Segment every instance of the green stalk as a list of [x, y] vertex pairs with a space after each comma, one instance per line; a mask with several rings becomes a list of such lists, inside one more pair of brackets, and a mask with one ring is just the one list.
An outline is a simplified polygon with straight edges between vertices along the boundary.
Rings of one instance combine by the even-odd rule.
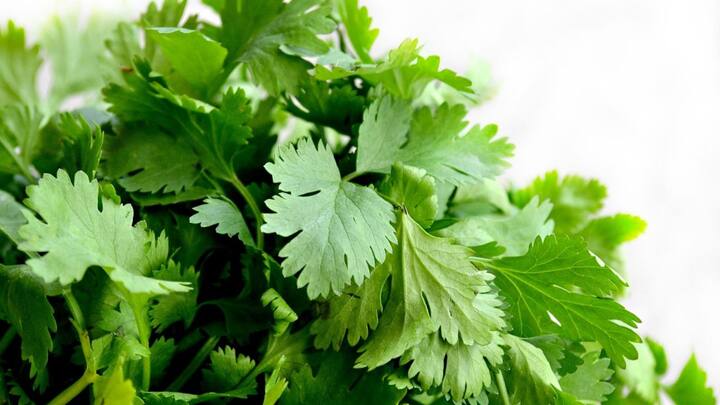
[[502, 372], [501, 370], [497, 370], [495, 374], [496, 381], [498, 386], [498, 390], [502, 399], [504, 405], [511, 405], [511, 404]]
[[11, 325], [0, 340], [0, 356], [7, 350], [8, 346], [12, 343], [17, 334], [17, 330], [13, 327]]
[[167, 391], [177, 391], [181, 389], [189, 379], [197, 370], [202, 364], [218, 343], [221, 337], [211, 336], [203, 345], [180, 375], [168, 386]]
[[[127, 301], [131, 303], [131, 307], [135, 318], [138, 331], [138, 336], [141, 344], [148, 349], [150, 348], [150, 344], [149, 344], [151, 332], [149, 321], [145, 307], [145, 303], [143, 302], [139, 304], [132, 300], [131, 294], [125, 293]], [[140, 384], [140, 389], [149, 391], [151, 378], [151, 356], [145, 356], [142, 360], [142, 376]]]
[[65, 291], [64, 296], [69, 309], [73, 317], [72, 323], [78, 334], [82, 352], [86, 363], [86, 367], [85, 371], [81, 377], [50, 401], [47, 405], [64, 405], [69, 403], [97, 379], [96, 367], [94, 357], [88, 332], [85, 327], [85, 320], [79, 305], [71, 291]]
[[231, 183], [242, 196], [250, 208], [256, 220], [256, 243], [257, 249], [262, 251], [264, 246], [264, 236], [262, 232], [261, 227], [264, 221], [259, 206], [250, 192], [244, 184], [238, 179], [236, 175], [229, 179]]
[[35, 178], [31, 173], [28, 166], [26, 165], [14, 151], [11, 145], [0, 136], [0, 144], [5, 148], [9, 155], [13, 158], [14, 162], [20, 171], [22, 176], [31, 184], [35, 182]]

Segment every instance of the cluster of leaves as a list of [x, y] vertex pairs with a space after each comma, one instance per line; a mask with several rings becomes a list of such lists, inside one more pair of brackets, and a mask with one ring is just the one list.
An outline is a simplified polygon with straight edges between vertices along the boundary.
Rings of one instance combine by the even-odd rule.
[[[491, 126], [467, 126], [466, 110], [486, 98], [489, 86], [441, 68], [438, 56], [421, 56], [417, 40], [407, 40], [379, 59], [370, 52], [378, 32], [358, 0], [205, 0], [219, 17], [216, 24], [186, 13], [184, 0], [167, 0], [160, 5], [152, 3], [137, 22], [116, 24], [55, 20], [39, 45], [28, 45], [24, 31], [10, 22], [0, 33], [0, 318], [3, 322], [0, 343], [0, 400], [16, 403], [184, 404], [250, 401], [266, 404], [370, 403], [375, 404], [654, 404], [665, 394], [678, 404], [715, 404], [694, 356], [672, 386], [660, 383], [667, 366], [661, 346], [636, 334], [637, 318], [617, 301], [627, 284], [621, 276], [619, 246], [643, 233], [644, 221], [631, 215], [598, 216], [606, 193], [600, 182], [551, 172], [524, 188], [507, 190], [495, 179], [507, 167], [514, 148]], [[45, 64], [54, 78], [46, 95], [38, 91], [38, 73]], [[82, 109], [68, 106], [78, 95], [83, 97]]]

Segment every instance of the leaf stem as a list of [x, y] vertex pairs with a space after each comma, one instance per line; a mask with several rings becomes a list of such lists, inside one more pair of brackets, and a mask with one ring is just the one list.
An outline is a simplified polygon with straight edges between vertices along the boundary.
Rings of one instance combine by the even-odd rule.
[[13, 341], [17, 334], [17, 330], [14, 327], [10, 326], [6, 332], [4, 334], [0, 340], [0, 357]]
[[233, 175], [230, 179], [231, 183], [242, 196], [250, 208], [256, 220], [256, 245], [258, 250], [262, 251], [264, 246], [264, 236], [261, 229], [263, 222], [263, 216], [257, 203], [247, 187], [238, 179], [236, 175]]
[[84, 317], [77, 301], [70, 290], [63, 293], [69, 309], [73, 317], [71, 321], [78, 334], [82, 352], [86, 363], [86, 367], [85, 371], [81, 377], [50, 401], [47, 405], [64, 405], [71, 402], [78, 395], [89, 385], [93, 383], [97, 378], [96, 368], [89, 335], [85, 327]]
[[346, 175], [341, 179], [344, 181], [350, 181], [358, 177], [363, 174], [365, 174], [362, 172], [355, 171]]
[[22, 176], [26, 178], [29, 183], [35, 183], [35, 177], [31, 173], [28, 166], [26, 165], [14, 151], [11, 145], [7, 141], [0, 137], [0, 144], [5, 148], [8, 153], [13, 159], [14, 162], [20, 171]]
[[[151, 332], [147, 313], [144, 302], [140, 303], [133, 301], [129, 293], [126, 293], [127, 299], [131, 304], [131, 306], [135, 319], [138, 331], [138, 336], [141, 344], [147, 348], [151, 348], [149, 343]], [[147, 390], [150, 388], [151, 374], [151, 356], [146, 356], [142, 358], [142, 376], [140, 389]]]
[[501, 370], [496, 370], [495, 376], [497, 385], [498, 385], [498, 390], [502, 399], [504, 405], [511, 405], [504, 378]]
[[179, 391], [184, 386], [187, 381], [197, 370], [202, 364], [218, 343], [221, 337], [211, 336], [207, 340], [181, 373], [168, 387], [166, 391]]

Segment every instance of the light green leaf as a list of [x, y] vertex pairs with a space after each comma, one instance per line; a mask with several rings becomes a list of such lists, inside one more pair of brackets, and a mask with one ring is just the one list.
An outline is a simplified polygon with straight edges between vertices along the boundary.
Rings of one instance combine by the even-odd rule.
[[551, 217], [555, 222], [555, 230], [559, 233], [573, 233], [579, 231], [581, 227], [589, 221], [589, 217], [601, 209], [607, 193], [605, 186], [595, 179], [587, 179], [577, 176], [567, 176], [560, 178], [556, 170], [546, 173], [544, 177], [538, 177], [526, 188], [511, 191], [512, 201], [520, 207], [524, 206], [536, 196], [543, 200], [549, 200], [553, 205]]
[[359, 285], [369, 274], [369, 268], [377, 262], [383, 261], [391, 244], [396, 241], [392, 226], [393, 216], [392, 206], [370, 189], [342, 180], [331, 150], [325, 146], [315, 147], [310, 139], [301, 139], [296, 146], [291, 145], [283, 147], [279, 152], [276, 162], [267, 164], [266, 168], [280, 188], [281, 193], [265, 203], [274, 212], [265, 215], [264, 232], [288, 236], [298, 234], [280, 250], [279, 256], [286, 258], [282, 263], [284, 275], [290, 276], [299, 272], [298, 283], [300, 287], [307, 285], [309, 297], [326, 296], [330, 293], [339, 294], [352, 280]]
[[261, 297], [261, 302], [263, 306], [269, 306], [272, 312], [274, 320], [273, 331], [275, 335], [282, 335], [286, 331], [290, 324], [294, 322], [298, 319], [297, 315], [283, 298], [275, 289], [270, 288], [263, 293]]
[[167, 27], [156, 27], [146, 29], [149, 39], [157, 43], [163, 54], [177, 74], [193, 88], [196, 94], [204, 94], [207, 88], [211, 86], [221, 72], [228, 52], [221, 44], [198, 31], [181, 28]]
[[694, 354], [693, 354], [686, 364], [677, 380], [667, 390], [668, 394], [676, 404], [681, 405], [689, 404], [698, 405], [713, 405], [717, 403], [712, 388], [707, 387], [707, 377], [706, 373], [699, 365]]
[[384, 265], [391, 267], [392, 279], [390, 294], [378, 326], [372, 337], [361, 350], [362, 354], [357, 361], [358, 365], [372, 369], [400, 356], [408, 349], [418, 344], [429, 334], [438, 330], [443, 339], [453, 345], [457, 343], [486, 345], [491, 342], [494, 331], [504, 327], [503, 312], [498, 308], [500, 302], [488, 284], [492, 278], [488, 273], [476, 269], [469, 260], [471, 251], [446, 239], [428, 235], [408, 214], [401, 213], [398, 228], [398, 245]]
[[403, 101], [395, 100], [389, 96], [384, 96], [374, 101], [365, 111], [359, 130], [356, 170], [360, 173], [371, 172], [388, 173], [392, 164], [397, 158], [398, 152], [405, 142], [410, 125], [411, 109], [409, 104]]
[[636, 394], [649, 403], [655, 403], [659, 400], [660, 386], [659, 379], [655, 372], [656, 363], [652, 352], [646, 342], [636, 343], [635, 347], [638, 353], [638, 358], [627, 362], [625, 368], [617, 370], [620, 378], [627, 386], [630, 392]]
[[117, 77], [119, 71], [111, 62], [106, 52], [105, 41], [110, 38], [116, 19], [105, 15], [94, 14], [82, 19], [78, 16], [66, 15], [61, 17], [55, 16], [44, 26], [41, 36], [41, 44], [43, 51], [47, 53], [51, 73], [51, 83], [47, 101], [49, 112], [58, 111], [62, 106], [63, 101], [74, 95], [82, 94], [93, 102], [97, 102], [97, 92], [105, 83], [107, 79]]
[[623, 267], [622, 260], [620, 255], [619, 248], [623, 243], [633, 240], [643, 233], [647, 225], [643, 219], [629, 214], [616, 214], [616, 215], [597, 218], [590, 221], [580, 233], [587, 242], [590, 250], [597, 255], [612, 267], [619, 270]]
[[603, 402], [607, 396], [614, 391], [615, 387], [608, 381], [613, 374], [610, 364], [610, 359], [606, 358], [599, 358], [599, 352], [591, 352], [583, 355], [583, 364], [579, 366], [573, 373], [563, 376], [559, 381], [563, 391], [571, 394], [580, 400]]
[[242, 214], [235, 204], [227, 198], [208, 198], [204, 200], [202, 205], [193, 208], [196, 213], [190, 217], [189, 221], [194, 224], [198, 224], [202, 227], [211, 227], [217, 225], [216, 230], [217, 233], [227, 235], [231, 237], [237, 236], [246, 246], [255, 246], [255, 243]]
[[[40, 130], [43, 123], [43, 115], [34, 107], [26, 105], [16, 104], [14, 105], [0, 106], [0, 163], [0, 169], [9, 173], [21, 173], [31, 182], [32, 178], [31, 167], [33, 160], [38, 153], [41, 142]], [[6, 159], [9, 164], [3, 164]]]
[[401, 363], [412, 362], [408, 373], [410, 378], [417, 378], [424, 390], [429, 390], [432, 386], [440, 387], [443, 393], [450, 396], [456, 403], [472, 397], [480, 396], [485, 389], [492, 385], [492, 374], [490, 368], [501, 364], [503, 359], [503, 350], [500, 346], [501, 342], [499, 335], [494, 336], [492, 341], [486, 345], [473, 344], [469, 345], [461, 343], [451, 345], [441, 338], [438, 333], [433, 333], [419, 344], [406, 352], [401, 359]]
[[426, 107], [417, 110], [413, 116], [407, 143], [401, 149], [396, 161], [425, 170], [440, 181], [445, 181], [456, 185], [475, 182], [497, 176], [509, 164], [504, 160], [512, 156], [513, 146], [507, 143], [504, 138], [494, 139], [498, 129], [494, 124], [483, 127], [475, 126], [464, 132], [468, 122], [463, 120], [467, 112], [464, 106], [443, 104], [433, 113]]
[[8, 193], [0, 189], [0, 232], [4, 233], [11, 240], [16, 244], [20, 244], [21, 240], [18, 232], [19, 228], [27, 222], [23, 213], [26, 209], [22, 205], [15, 201], [14, 197]]
[[355, 52], [363, 63], [372, 63], [373, 60], [369, 53], [379, 33], [379, 29], [371, 27], [372, 20], [368, 13], [367, 7], [360, 7], [357, 0], [336, 0], [335, 3], [340, 16], [348, 38]]
[[392, 166], [391, 175], [384, 180], [379, 187], [380, 192], [405, 209], [412, 218], [420, 225], [424, 228], [428, 228], [433, 222], [436, 216], [438, 209], [437, 197], [435, 189], [435, 182], [433, 178], [427, 175], [424, 170], [398, 164]]
[[122, 363], [118, 363], [115, 367], [109, 369], [92, 385], [94, 394], [94, 405], [130, 405], [135, 403], [136, 391], [131, 381], [124, 376]]
[[503, 340], [509, 348], [508, 352], [510, 360], [510, 372], [509, 387], [512, 404], [546, 404], [553, 403], [555, 395], [554, 389], [561, 388], [558, 381], [542, 351], [538, 348], [520, 338], [510, 335], [504, 335]]
[[280, 0], [225, 0], [223, 7], [218, 7], [222, 23], [218, 36], [219, 40], [228, 51], [228, 63], [238, 62], [246, 64], [255, 82], [261, 85], [272, 95], [277, 95], [284, 90], [296, 95], [299, 85], [308, 78], [307, 71], [312, 65], [298, 56], [318, 56], [326, 53], [330, 46], [317, 35], [327, 34], [333, 31], [335, 24], [329, 16], [331, 9], [326, 0], [294, 0], [287, 2]]
[[384, 60], [374, 64], [357, 64], [353, 70], [340, 66], [334, 66], [331, 70], [321, 65], [315, 66], [315, 76], [321, 80], [330, 80], [353, 76], [360, 76], [374, 85], [382, 85], [384, 89], [399, 98], [408, 100], [419, 97], [431, 82], [438, 81], [448, 85], [458, 91], [472, 94], [471, 81], [447, 69], [440, 70], [440, 58], [436, 56], [423, 57], [419, 55], [420, 48], [417, 39], [410, 39], [402, 42], [397, 48], [390, 51]]
[[48, 359], [48, 353], [54, 348], [50, 332], [56, 332], [57, 326], [53, 314], [53, 309], [47, 298], [46, 286], [40, 278], [31, 271], [29, 267], [24, 265], [12, 266], [5, 266], [0, 263], [0, 318], [11, 324], [17, 331], [22, 340], [21, 347], [22, 359], [31, 361], [30, 376], [34, 376], [40, 371], [45, 369]]
[[633, 329], [640, 320], [618, 303], [606, 298], [625, 286], [625, 282], [609, 268], [600, 264], [588, 251], [583, 241], [564, 236], [558, 237], [552, 235], [535, 241], [526, 255], [517, 257], [507, 257], [494, 260], [478, 260], [496, 275], [495, 283], [510, 304], [508, 311], [516, 333], [522, 336], [535, 336], [545, 334], [556, 334], [578, 341], [596, 341], [600, 343], [614, 362], [624, 368], [626, 359], [637, 359], [637, 351], [632, 343], [641, 341]]
[[42, 62], [39, 55], [39, 47], [35, 45], [26, 47], [26, 39], [24, 30], [16, 25], [12, 21], [8, 21], [6, 30], [0, 29], [0, 58], [3, 62], [0, 66], [0, 107], [10, 104], [18, 104], [35, 105], [37, 101], [36, 77]]
[[486, 178], [475, 184], [465, 184], [458, 187], [454, 195], [451, 203], [448, 209], [452, 215], [460, 218], [497, 213], [501, 213], [509, 216], [517, 211], [509, 200], [508, 193], [498, 181]]
[[538, 237], [543, 238], [552, 233], [554, 223], [548, 219], [552, 206], [547, 200], [540, 205], [536, 198], [523, 208], [511, 215], [502, 216], [498, 215], [475, 216], [464, 218], [452, 225], [437, 231], [438, 235], [452, 238], [466, 246], [480, 246], [491, 242], [495, 242], [505, 248], [505, 256], [517, 256], [525, 254], [533, 241]]
[[[18, 247], [25, 252], [47, 253], [41, 257], [29, 259], [27, 263], [33, 271], [49, 283], [57, 280], [61, 285], [69, 285], [81, 279], [90, 266], [101, 266], [112, 280], [122, 285], [131, 293], [165, 294], [174, 291], [189, 291], [185, 283], [163, 281], [149, 277], [153, 267], [167, 256], [167, 239], [156, 240], [143, 224], [132, 225], [133, 211], [130, 205], [119, 205], [105, 198], [99, 199], [98, 184], [96, 180], [91, 181], [84, 172], [77, 172], [73, 183], [67, 173], [61, 170], [56, 177], [47, 174], [35, 185], [27, 189], [28, 198], [27, 203], [43, 220], [26, 213], [27, 223], [18, 231], [23, 241]], [[102, 208], [98, 209], [98, 201], [102, 201]]]

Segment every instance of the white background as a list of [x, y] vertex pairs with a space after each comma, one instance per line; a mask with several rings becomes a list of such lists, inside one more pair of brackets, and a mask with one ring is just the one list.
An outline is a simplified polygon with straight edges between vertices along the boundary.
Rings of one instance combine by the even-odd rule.
[[[631, 289], [626, 304], [644, 320], [641, 329], [667, 346], [672, 369], [676, 373], [694, 350], [714, 386], [720, 385], [720, 217], [720, 2], [709, 0], [364, 0], [381, 31], [376, 48], [381, 51], [389, 49], [407, 37], [418, 37], [428, 53], [441, 55], [446, 66], [462, 70], [474, 56], [491, 63], [499, 91], [496, 98], [472, 114], [476, 122], [494, 122], [518, 146], [507, 178], [521, 185], [549, 169], [601, 178], [610, 188], [606, 213], [622, 211], [643, 216], [649, 224], [646, 234], [625, 249]], [[66, 13], [78, 7], [85, 12], [91, 7], [133, 14], [142, 8], [145, 1], [30, 1], [0, 0], [0, 22], [12, 17], [27, 26], [36, 27], [52, 12]]]

